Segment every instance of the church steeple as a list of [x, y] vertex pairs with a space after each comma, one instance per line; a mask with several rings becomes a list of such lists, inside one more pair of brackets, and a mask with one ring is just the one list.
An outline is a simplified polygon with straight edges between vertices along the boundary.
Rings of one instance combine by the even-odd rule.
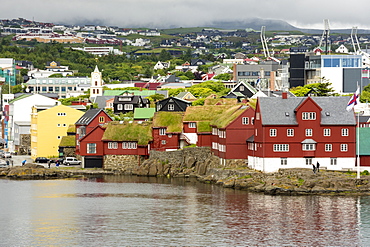
[[96, 64], [96, 66], [93, 72], [91, 72], [91, 80], [90, 93], [90, 97], [102, 96], [103, 94], [103, 88], [102, 73], [101, 73]]

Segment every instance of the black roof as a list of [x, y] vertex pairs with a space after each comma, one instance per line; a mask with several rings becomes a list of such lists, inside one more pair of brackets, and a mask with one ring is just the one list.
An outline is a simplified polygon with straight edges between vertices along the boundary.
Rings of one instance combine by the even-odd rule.
[[103, 112], [103, 109], [97, 108], [92, 108], [94, 109], [89, 109], [81, 118], [77, 120], [76, 125], [88, 125], [102, 110]]

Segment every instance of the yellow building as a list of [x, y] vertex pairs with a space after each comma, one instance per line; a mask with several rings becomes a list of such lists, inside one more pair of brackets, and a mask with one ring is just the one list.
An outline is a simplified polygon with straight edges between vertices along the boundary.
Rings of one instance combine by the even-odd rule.
[[31, 119], [31, 158], [34, 159], [37, 157], [59, 157], [58, 147], [63, 136], [66, 136], [69, 125], [74, 124], [84, 113], [84, 111], [76, 109], [84, 106], [67, 106], [63, 105], [51, 106], [37, 106], [37, 105], [32, 108]]

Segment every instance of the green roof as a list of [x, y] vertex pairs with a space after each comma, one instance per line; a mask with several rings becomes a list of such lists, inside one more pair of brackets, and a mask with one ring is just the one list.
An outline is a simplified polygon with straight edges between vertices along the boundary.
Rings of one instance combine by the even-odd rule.
[[68, 126], [67, 133], [76, 133], [76, 126], [73, 124], [72, 124]]
[[147, 145], [152, 139], [151, 122], [144, 122], [140, 124], [136, 122], [121, 122], [113, 121], [109, 122], [107, 127], [101, 140], [112, 141], [136, 141], [140, 145]]
[[71, 136], [63, 136], [59, 145], [61, 147], [75, 147], [75, 136], [73, 135]]
[[10, 101], [9, 104], [10, 104], [16, 101], [26, 98], [32, 96], [28, 94], [24, 94]]
[[155, 108], [135, 108], [134, 113], [134, 119], [149, 119], [153, 117], [155, 112]]
[[240, 108], [240, 105], [207, 105], [203, 106], [193, 106], [187, 107], [184, 118], [184, 121], [190, 122], [192, 121], [197, 122], [197, 132], [211, 132], [211, 126], [210, 128], [211, 123], [219, 122], [217, 121], [226, 114], [228, 116], [232, 115], [236, 110]]
[[121, 95], [127, 92], [131, 94], [133, 93], [134, 95], [141, 96], [147, 96], [156, 94], [156, 91], [154, 90], [142, 90], [144, 91], [136, 90], [104, 90], [104, 96], [116, 96]]
[[215, 126], [218, 128], [224, 128], [228, 125], [245, 111], [245, 110], [249, 108], [244, 106], [239, 105], [239, 108], [232, 107], [226, 111], [220, 116], [216, 119], [213, 119], [210, 124], [213, 126]]
[[[362, 155], [370, 155], [370, 128], [357, 128], [357, 132], [359, 129], [359, 150], [360, 150], [359, 154]], [[358, 137], [356, 131], [356, 141]], [[356, 148], [356, 154], [357, 152], [357, 146]]]
[[168, 112], [162, 111], [164, 112], [156, 112], [153, 118], [153, 127], [167, 127], [166, 133], [167, 132], [182, 132], [183, 124], [182, 120], [183, 118], [184, 113], [182, 112]]

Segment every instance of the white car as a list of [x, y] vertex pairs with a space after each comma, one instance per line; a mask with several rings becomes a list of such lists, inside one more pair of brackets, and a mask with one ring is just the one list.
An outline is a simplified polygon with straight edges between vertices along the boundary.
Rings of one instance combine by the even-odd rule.
[[63, 162], [63, 164], [68, 166], [71, 165], [80, 165], [81, 163], [82, 162], [78, 160], [74, 157], [66, 157]]

